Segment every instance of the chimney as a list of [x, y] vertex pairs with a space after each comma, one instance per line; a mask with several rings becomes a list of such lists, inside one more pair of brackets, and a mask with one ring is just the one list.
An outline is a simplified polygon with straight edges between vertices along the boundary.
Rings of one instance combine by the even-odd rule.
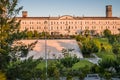
[[23, 18], [27, 17], [27, 11], [22, 11], [22, 17], [25, 17]]
[[106, 17], [112, 17], [112, 5], [107, 5], [106, 8]]

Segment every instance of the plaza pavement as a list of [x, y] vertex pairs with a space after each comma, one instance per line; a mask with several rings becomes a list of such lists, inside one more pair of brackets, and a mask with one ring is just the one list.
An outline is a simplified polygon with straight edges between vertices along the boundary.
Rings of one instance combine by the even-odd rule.
[[[82, 54], [78, 45], [76, 41], [77, 40], [65, 39], [51, 39], [53, 40], [50, 39], [48, 40], [46, 40], [46, 45], [47, 59], [55, 59], [62, 58], [63, 57], [62, 50], [63, 49], [74, 49], [70, 54], [72, 57], [74, 54], [79, 58], [83, 58]], [[27, 57], [27, 58], [31, 56], [33, 56], [33, 59], [37, 59], [41, 57], [44, 59], [45, 59], [45, 40], [21, 40], [22, 42], [26, 44], [30, 44], [36, 41], [37, 41], [37, 42], [34, 48], [33, 47], [33, 51], [29, 51], [29, 53]]]

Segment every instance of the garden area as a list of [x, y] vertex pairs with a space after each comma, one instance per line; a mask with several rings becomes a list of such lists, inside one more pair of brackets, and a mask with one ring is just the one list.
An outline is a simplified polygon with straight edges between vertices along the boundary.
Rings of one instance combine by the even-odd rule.
[[[102, 77], [108, 80], [112, 79], [110, 78], [116, 76], [120, 77], [120, 34], [114, 35], [108, 30], [106, 29], [103, 33], [102, 37], [98, 35], [99, 36], [94, 36], [89, 34], [89, 30], [87, 30], [87, 34], [81, 35], [82, 34], [77, 35], [73, 35], [72, 38], [76, 39], [78, 43], [84, 58], [80, 59], [75, 56], [76, 55], [72, 56], [69, 55], [69, 51], [67, 52], [63, 52], [64, 56], [63, 58], [50, 60], [45, 61], [47, 60], [41, 58], [37, 59], [33, 59], [33, 57], [30, 57], [26, 59], [21, 60], [21, 58], [23, 58], [27, 57], [28, 53], [28, 52], [32, 50], [36, 43], [36, 42], [29, 45], [22, 45], [22, 43], [16, 43], [20, 45], [17, 46], [13, 45], [14, 42], [20, 40], [25, 39], [35, 39], [43, 38], [45, 34], [45, 33], [40, 34], [40, 35], [35, 32], [34, 31], [34, 35], [30, 32], [24, 31], [20, 31], [19, 29], [19, 25], [21, 21], [16, 21], [15, 17], [19, 12], [22, 8], [23, 7], [16, 7], [18, 2], [18, 0], [1, 0], [0, 7], [0, 31], [1, 29], [0, 36], [0, 80], [47, 80], [48, 77], [51, 80], [59, 80], [61, 76], [62, 77], [66, 77], [66, 80], [72, 80], [73, 76], [78, 78], [78, 80], [83, 80], [86, 75], [90, 73], [92, 74], [96, 73], [100, 75]], [[94, 64], [85, 59], [87, 58], [94, 58], [93, 56], [91, 57], [91, 53], [92, 54], [98, 55], [97, 56], [102, 59], [97, 63], [99, 64]], [[67, 37], [65, 36], [59, 35], [63, 38]], [[7, 13], [6, 11], [7, 8]], [[51, 35], [46, 35], [49, 36]], [[54, 37], [53, 35], [52, 38]], [[27, 34], [27, 38], [26, 37]]]

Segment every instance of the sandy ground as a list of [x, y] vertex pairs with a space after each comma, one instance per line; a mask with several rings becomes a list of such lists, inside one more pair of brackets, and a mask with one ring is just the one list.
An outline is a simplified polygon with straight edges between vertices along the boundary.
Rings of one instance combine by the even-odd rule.
[[[45, 58], [45, 51], [47, 55], [48, 60], [49, 59], [63, 58], [61, 57], [63, 57], [62, 50], [63, 49], [75, 49], [69, 54], [73, 56], [74, 54], [79, 58], [83, 58], [82, 54], [76, 41], [76, 40], [61, 39], [54, 39], [56, 40], [52, 39], [54, 40], [46, 40], [46, 52], [45, 49], [45, 40], [38, 40], [38, 41], [33, 49], [33, 51], [30, 51], [27, 57], [27, 58], [31, 56], [33, 56], [34, 60], [35, 59], [41, 58], [39, 57]], [[36, 41], [37, 40], [22, 40], [22, 42], [26, 44], [30, 44]]]

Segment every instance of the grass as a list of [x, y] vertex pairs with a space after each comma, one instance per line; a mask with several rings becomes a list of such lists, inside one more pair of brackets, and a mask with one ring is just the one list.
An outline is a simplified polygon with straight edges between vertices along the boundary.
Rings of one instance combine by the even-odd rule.
[[105, 51], [106, 52], [99, 52], [98, 51], [97, 56], [103, 59], [110, 58], [111, 59], [115, 59], [115, 54], [114, 53]]
[[[79, 62], [74, 64], [72, 67], [72, 69], [76, 70], [81, 69], [87, 66], [88, 68], [89, 66], [89, 68], [93, 66], [93, 63], [90, 62], [86, 60], [80, 60]], [[36, 68], [43, 70], [45, 67], [45, 61], [43, 61], [39, 63]], [[51, 62], [55, 62], [57, 60], [53, 61], [55, 60], [48, 60], [48, 64], [51, 64]], [[61, 65], [62, 65], [62, 64], [61, 63]]]
[[112, 46], [109, 42], [107, 38], [96, 38], [99, 42], [103, 44], [103, 48], [104, 47], [106, 51], [100, 51], [97, 53], [96, 53], [98, 57], [103, 58], [101, 59], [110, 58], [115, 59], [115, 55], [112, 51]]
[[45, 61], [43, 61], [39, 63], [36, 68], [43, 70], [45, 67]]
[[76, 70], [81, 69], [86, 67], [86, 66], [90, 68], [90, 67], [94, 66], [92, 65], [94, 64], [86, 60], [80, 60], [79, 62], [73, 65], [72, 69]]
[[108, 58], [115, 59], [115, 55], [112, 51], [112, 45], [109, 43], [107, 38], [96, 38], [96, 40], [98, 40], [101, 44], [102, 42], [104, 49], [105, 47], [105, 51], [100, 51], [97, 53], [96, 54], [97, 56], [103, 59], [104, 59]]

